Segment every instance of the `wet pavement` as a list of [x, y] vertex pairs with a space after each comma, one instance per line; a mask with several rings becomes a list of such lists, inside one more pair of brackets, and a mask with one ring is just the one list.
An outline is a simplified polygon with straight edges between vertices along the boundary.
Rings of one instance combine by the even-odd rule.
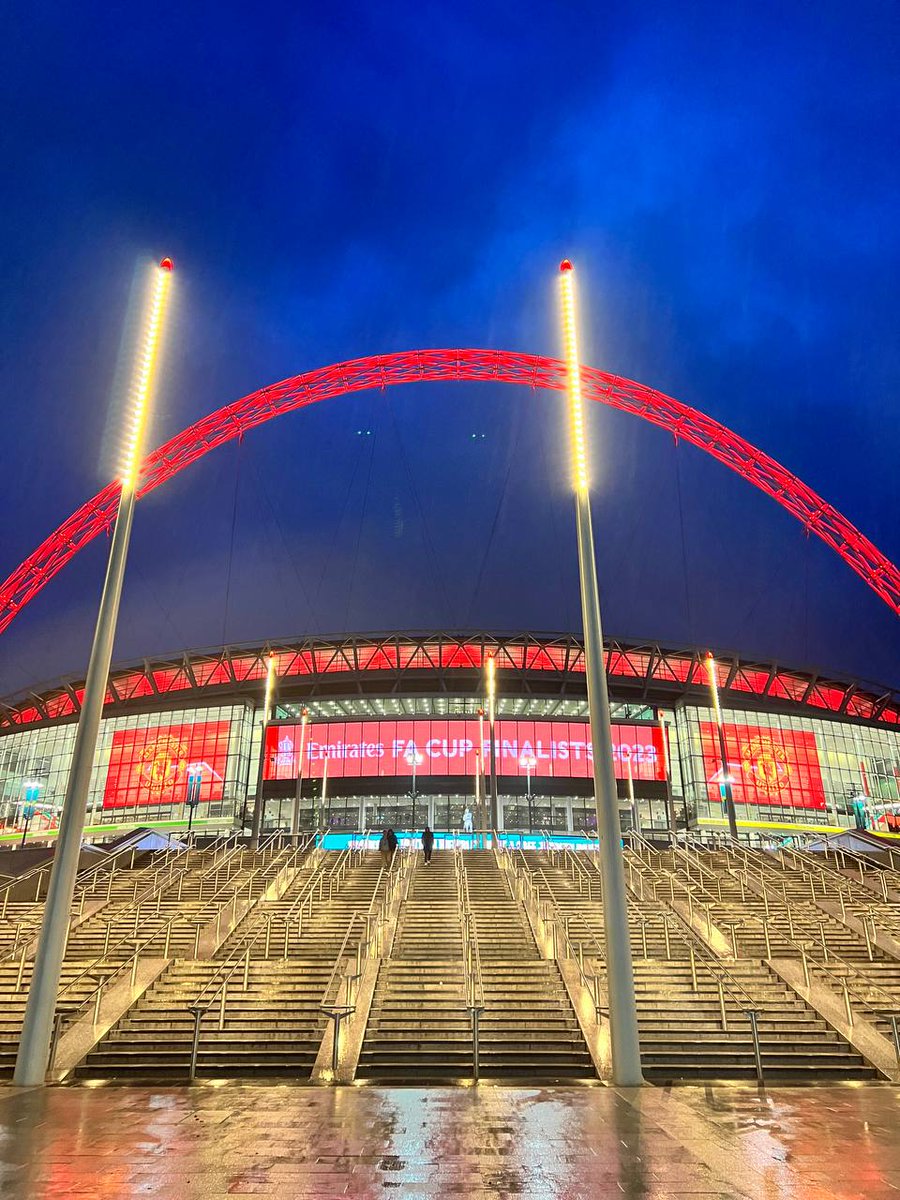
[[740, 1086], [618, 1091], [602, 1088], [323, 1088], [231, 1085], [187, 1088], [56, 1088], [21, 1092], [0, 1088], [0, 1196], [21, 1200], [156, 1197], [186, 1200], [255, 1195], [286, 1197], [590, 1197], [747, 1197], [755, 1200], [900, 1199], [900, 1088], [854, 1086], [772, 1090], [765, 1094]]

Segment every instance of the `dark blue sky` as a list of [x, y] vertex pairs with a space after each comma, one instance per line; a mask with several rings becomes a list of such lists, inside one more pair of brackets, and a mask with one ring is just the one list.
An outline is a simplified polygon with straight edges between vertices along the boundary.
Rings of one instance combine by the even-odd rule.
[[[125, 308], [137, 263], [168, 252], [177, 261], [177, 303], [152, 441], [258, 386], [339, 359], [411, 347], [479, 345], [557, 354], [556, 265], [565, 254], [576, 260], [584, 303], [583, 360], [655, 386], [717, 417], [775, 456], [842, 510], [893, 559], [899, 558], [898, 418], [898, 10], [894, 3], [429, 4], [106, 6], [21, 5], [0, 49], [3, 247], [2, 576], [111, 474], [103, 451]], [[580, 628], [561, 398], [501, 387], [426, 385], [335, 402], [281, 419], [210, 456], [139, 508], [115, 658], [307, 633], [425, 627]], [[607, 634], [724, 648], [900, 685], [900, 623], [846, 567], [770, 501], [700, 453], [633, 419], [603, 410], [592, 414], [597, 545]], [[59, 576], [0, 640], [0, 694], [85, 667], [107, 544], [98, 540]]]

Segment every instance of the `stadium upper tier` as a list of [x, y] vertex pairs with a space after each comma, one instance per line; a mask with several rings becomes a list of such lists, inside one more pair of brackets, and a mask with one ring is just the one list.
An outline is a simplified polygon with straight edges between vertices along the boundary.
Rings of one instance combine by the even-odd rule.
[[[493, 654], [505, 696], [585, 695], [582, 642], [570, 635], [505, 634], [439, 632], [349, 636], [336, 639], [311, 638], [199, 650], [116, 666], [111, 673], [106, 700], [107, 713], [144, 711], [176, 702], [192, 705], [230, 696], [258, 697], [265, 682], [269, 655], [275, 656], [279, 693], [314, 700], [332, 697], [419, 694], [478, 694], [481, 690], [485, 660]], [[900, 726], [900, 693], [832, 675], [821, 675], [724, 653], [717, 655], [721, 700], [730, 707], [825, 716], [892, 727]], [[705, 702], [708, 695], [704, 650], [608, 640], [606, 655], [611, 692], [618, 700], [671, 705], [681, 700]], [[70, 677], [0, 700], [0, 731], [74, 719], [79, 714], [84, 680]]]

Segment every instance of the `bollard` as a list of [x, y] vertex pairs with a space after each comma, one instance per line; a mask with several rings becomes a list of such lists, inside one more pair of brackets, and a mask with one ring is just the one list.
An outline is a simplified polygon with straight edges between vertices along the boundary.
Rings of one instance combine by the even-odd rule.
[[21, 988], [27, 950], [27, 942], [23, 947], [19, 962], [16, 985], [15, 989], [17, 993]]
[[192, 1040], [189, 1068], [189, 1079], [192, 1083], [196, 1076], [201, 1024], [202, 1017], [204, 1010], [198, 1007], [191, 1007], [189, 1011], [193, 1012], [194, 1018], [194, 1026]]
[[754, 1055], [757, 1080], [760, 1086], [764, 1086], [764, 1078], [758, 1027], [758, 1013], [754, 1010], [748, 1010], [747, 1014], [751, 1025], [751, 1033], [753, 1041]]
[[57, 1010], [54, 1015], [54, 1020], [51, 1038], [47, 1071], [48, 1075], [53, 1070], [61, 1027], [64, 1014], [62, 1010]]
[[898, 1064], [900, 1068], [900, 1030], [898, 1030], [898, 1016], [892, 1013], [890, 1017], [891, 1022], [895, 1052]]

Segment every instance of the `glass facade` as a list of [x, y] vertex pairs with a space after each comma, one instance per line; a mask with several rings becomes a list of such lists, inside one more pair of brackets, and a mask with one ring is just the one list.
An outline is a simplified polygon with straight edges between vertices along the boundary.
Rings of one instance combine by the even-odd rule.
[[[250, 745], [251, 712], [245, 705], [225, 704], [192, 709], [115, 717], [102, 720], [88, 800], [88, 824], [113, 821], [156, 820], [182, 816], [189, 797], [197, 802], [197, 816], [229, 818], [246, 794]], [[0, 822], [18, 826], [28, 815], [33, 832], [53, 824], [63, 801], [74, 744], [76, 725], [45, 726], [0, 737]]]
[[[882, 831], [893, 828], [900, 805], [900, 735], [888, 729], [820, 719], [722, 708], [729, 775], [734, 791], [737, 819], [764, 823], [855, 824], [861, 820]], [[701, 820], [718, 821], [724, 817], [721, 800], [722, 758], [717, 736], [712, 737], [713, 711], [702, 707], [685, 706], [676, 711], [676, 719], [685, 797], [692, 813]]]
[[[724, 767], [712, 709], [684, 701], [664, 710], [636, 702], [612, 702], [616, 721], [663, 720], [668, 734], [662, 741], [670, 773], [672, 806], [678, 827], [725, 825], [721, 791], [726, 770], [734, 792], [738, 821], [764, 825], [850, 826], [864, 822], [880, 830], [900, 829], [900, 733], [882, 726], [849, 723], [808, 715], [778, 715], [755, 709], [723, 709], [727, 761]], [[196, 817], [239, 822], [256, 794], [261, 745], [261, 713], [247, 702], [223, 703], [104, 719], [90, 788], [88, 824], [182, 819], [189, 799], [196, 801]], [[472, 779], [430, 780], [424, 761], [414, 790], [407, 761], [401, 754], [397, 771], [344, 771], [332, 797], [315, 771], [302, 783], [301, 828], [311, 828], [318, 819], [336, 829], [384, 826], [415, 829], [427, 820], [436, 828], [460, 828], [466, 806], [474, 807]], [[75, 724], [48, 724], [0, 735], [0, 823], [19, 829], [27, 820], [33, 833], [54, 825], [64, 795], [75, 735]], [[514, 764], [500, 783], [501, 822], [504, 828], [579, 832], [597, 828], [589, 781], [531, 767]], [[434, 718], [442, 730], [449, 717], [473, 718], [483, 702], [478, 696], [345, 697], [308, 703], [311, 733], [347, 720], [395, 723], [401, 719]], [[669, 827], [665, 773], [636, 771], [619, 786], [623, 826], [638, 824], [646, 832]], [[564, 722], [584, 729], [586, 702], [578, 698], [498, 698], [498, 716], [509, 722]], [[286, 771], [268, 771], [266, 828], [290, 827], [296, 761], [289, 756]], [[280, 702], [275, 715], [294, 729], [299, 705]], [[436, 767], [430, 774], [452, 776], [452, 770]]]

